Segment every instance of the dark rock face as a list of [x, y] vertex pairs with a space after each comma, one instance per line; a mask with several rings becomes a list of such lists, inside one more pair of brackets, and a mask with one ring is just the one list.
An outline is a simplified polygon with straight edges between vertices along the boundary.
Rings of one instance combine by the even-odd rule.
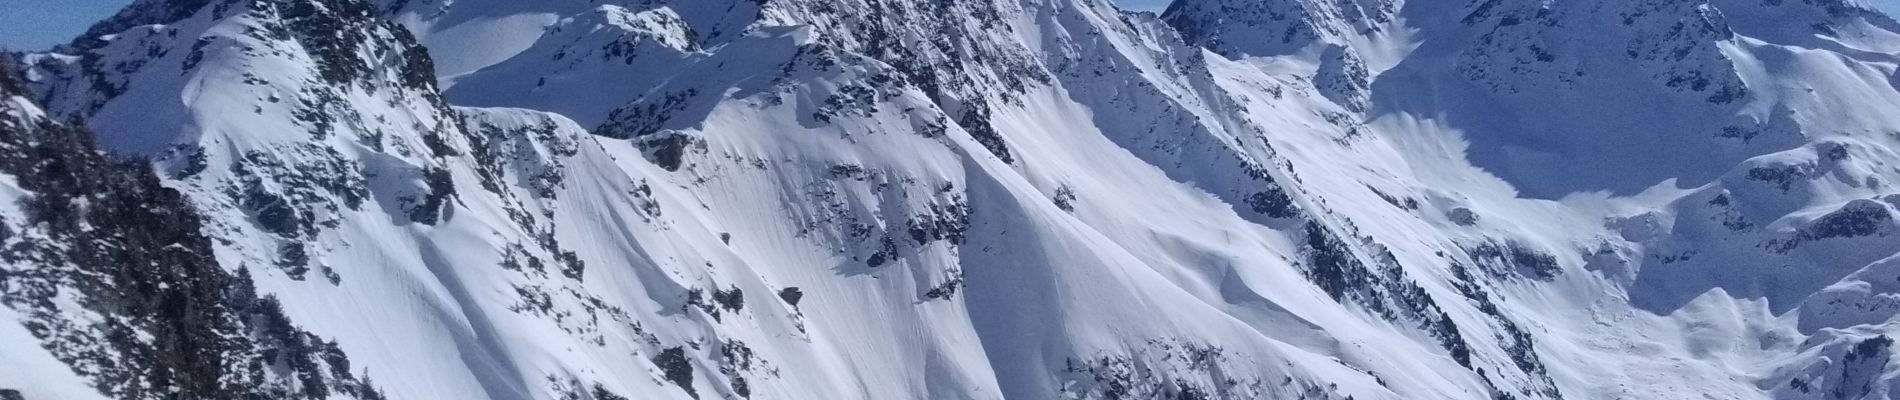
[[780, 298], [789, 305], [796, 307], [804, 295], [800, 289], [795, 287], [789, 287], [781, 290], [779, 293]]
[[1813, 220], [1797, 229], [1792, 237], [1770, 239], [1764, 245], [1773, 252], [1785, 254], [1800, 248], [1805, 244], [1835, 239], [1845, 239], [1867, 237], [1880, 237], [1890, 235], [1894, 230], [1895, 221], [1894, 212], [1882, 202], [1870, 199], [1858, 199], [1850, 202], [1836, 210]]
[[693, 386], [694, 368], [687, 357], [684, 349], [680, 347], [673, 347], [664, 350], [652, 359], [653, 364], [662, 371], [665, 379], [680, 388], [693, 398], [699, 398]]
[[1490, 274], [1496, 279], [1502, 279], [1521, 276], [1541, 280], [1550, 280], [1562, 272], [1555, 257], [1518, 241], [1486, 241], [1464, 247], [1465, 252], [1479, 265], [1480, 269]]
[[[1333, 228], [1316, 221], [1309, 221], [1304, 226], [1305, 237], [1301, 252], [1306, 258], [1301, 271], [1313, 282], [1337, 301], [1357, 304], [1386, 320], [1413, 326], [1433, 339], [1459, 364], [1485, 377], [1493, 389], [1517, 392], [1503, 394], [1512, 398], [1562, 398], [1536, 352], [1533, 337], [1500, 311], [1490, 296], [1464, 266], [1453, 263], [1454, 287], [1473, 305], [1503, 331], [1497, 351], [1503, 352], [1508, 362], [1501, 365], [1484, 365], [1490, 362], [1476, 357], [1475, 352], [1494, 350], [1472, 347], [1466, 336], [1467, 332], [1441, 306], [1440, 301], [1417, 283], [1389, 250], [1369, 237], [1355, 237], [1356, 246], [1342, 239], [1336, 230], [1352, 228]], [[1543, 263], [1544, 259], [1526, 250], [1522, 257], [1536, 259], [1528, 262]], [[1517, 381], [1504, 386], [1507, 374]]]
[[[358, 378], [338, 345], [298, 328], [285, 316], [276, 298], [258, 295], [247, 270], [239, 266], [234, 274], [214, 259], [199, 216], [177, 192], [163, 186], [152, 169], [142, 162], [110, 158], [94, 148], [88, 132], [42, 120], [0, 119], [0, 174], [10, 175], [34, 194], [22, 199], [29, 234], [6, 239], [0, 257], [10, 268], [0, 270], [0, 302], [27, 314], [24, 323], [45, 349], [92, 381], [101, 394], [124, 399], [193, 398], [331, 398], [381, 399], [383, 395], [365, 378]], [[13, 78], [0, 78], [0, 99], [21, 95]], [[63, 295], [77, 300], [82, 310], [63, 310], [51, 300]], [[95, 315], [100, 322], [85, 324], [65, 317], [74, 312]], [[6, 105], [0, 111], [17, 112]]]
[[1818, 365], [1794, 377], [1780, 390], [1786, 394], [1831, 399], [1855, 399], [1870, 398], [1880, 381], [1880, 377], [1893, 357], [1893, 339], [1884, 334], [1862, 339], [1848, 338], [1847, 342], [1826, 351], [1839, 354], [1839, 362], [1831, 365]]
[[1810, 241], [1832, 238], [1846, 238], [1867, 236], [1878, 234], [1882, 227], [1890, 225], [1894, 219], [1892, 211], [1878, 202], [1870, 200], [1857, 200], [1814, 221], [1800, 231], [1799, 236], [1802, 240]]
[[1246, 201], [1248, 205], [1254, 212], [1274, 218], [1291, 218], [1299, 215], [1298, 208], [1290, 197], [1276, 185], [1268, 180], [1267, 185], [1269, 190], [1257, 192], [1247, 197]]

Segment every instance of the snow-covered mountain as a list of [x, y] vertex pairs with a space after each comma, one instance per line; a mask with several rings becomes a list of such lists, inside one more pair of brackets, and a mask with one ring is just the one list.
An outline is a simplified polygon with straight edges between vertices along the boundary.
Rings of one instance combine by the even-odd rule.
[[1163, 14], [1126, 12], [1102, 0], [140, 0], [67, 46], [11, 56], [0, 90], [0, 370], [0, 399], [188, 398], [429, 399], [1637, 399], [1666, 398], [1883, 399], [1900, 392], [1892, 338], [1900, 322], [1900, 113], [1900, 23], [1854, 0], [1176, 0]]

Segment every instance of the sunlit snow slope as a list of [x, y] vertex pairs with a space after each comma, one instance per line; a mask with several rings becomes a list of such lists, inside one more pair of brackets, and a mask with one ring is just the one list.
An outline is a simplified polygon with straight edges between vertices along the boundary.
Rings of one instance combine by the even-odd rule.
[[[5, 82], [0, 162], [0, 316], [0, 376], [0, 398], [563, 399], [1885, 399], [1900, 389], [1891, 336], [1900, 300], [1900, 85], [1900, 24], [1854, 0], [1177, 0], [1162, 14], [1125, 12], [1102, 0], [141, 0], [65, 47], [13, 57], [21, 78]], [[33, 163], [71, 158], [106, 164], [95, 147], [123, 158], [111, 183], [48, 191]], [[113, 204], [148, 204], [160, 217], [115, 215]]]

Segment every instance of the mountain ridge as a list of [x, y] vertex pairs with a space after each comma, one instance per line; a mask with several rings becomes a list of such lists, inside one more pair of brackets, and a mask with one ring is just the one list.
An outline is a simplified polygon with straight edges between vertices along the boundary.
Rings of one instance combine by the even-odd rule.
[[[1179, 0], [1162, 13], [1127, 13], [1103, 1], [560, 1], [530, 4], [484, 1], [141, 0], [70, 46], [22, 57], [26, 96], [8, 100], [88, 124], [105, 150], [150, 157], [159, 182], [206, 222], [200, 229], [217, 273], [254, 277], [256, 290], [282, 300], [283, 316], [329, 342], [379, 398], [1518, 398], [1882, 398], [1891, 392], [1893, 266], [1897, 121], [1877, 110], [1896, 104], [1893, 21], [1854, 1], [1612, 1]], [[116, 370], [79, 368], [42, 386], [0, 380], [28, 398], [149, 398], [90, 389]], [[0, 358], [45, 360], [56, 342], [34, 333], [41, 346], [0, 346]], [[310, 393], [317, 383], [284, 382], [300, 398], [370, 398], [370, 391]], [[4, 287], [21, 271], [63, 268], [35, 261], [5, 260]]]

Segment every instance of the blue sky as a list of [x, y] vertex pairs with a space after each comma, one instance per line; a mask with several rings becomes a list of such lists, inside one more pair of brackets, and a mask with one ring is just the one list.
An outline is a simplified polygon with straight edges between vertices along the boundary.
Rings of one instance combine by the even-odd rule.
[[0, 0], [0, 36], [0, 48], [20, 50], [34, 50], [48, 48], [55, 44], [66, 42], [97, 20], [106, 18], [131, 0]]
[[[69, 40], [95, 21], [110, 15], [131, 0], [0, 0], [0, 36], [0, 48], [33, 50], [46, 48]], [[1159, 11], [1171, 0], [1115, 0], [1121, 2], [1128, 8]], [[1900, 0], [1870, 0], [1893, 14], [1900, 14]]]

